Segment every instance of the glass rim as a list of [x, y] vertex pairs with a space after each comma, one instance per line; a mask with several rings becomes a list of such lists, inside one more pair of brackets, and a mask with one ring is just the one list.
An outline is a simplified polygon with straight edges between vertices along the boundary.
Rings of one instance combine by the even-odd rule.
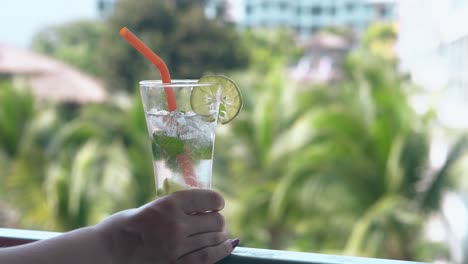
[[170, 81], [172, 82], [170, 83], [165, 83], [161, 80], [144, 80], [139, 82], [140, 87], [170, 87], [174, 88], [181, 87], [187, 87], [188, 85], [193, 86], [209, 86], [216, 85], [219, 83], [211, 82], [212, 83], [208, 82], [199, 83], [197, 79], [175, 79]]

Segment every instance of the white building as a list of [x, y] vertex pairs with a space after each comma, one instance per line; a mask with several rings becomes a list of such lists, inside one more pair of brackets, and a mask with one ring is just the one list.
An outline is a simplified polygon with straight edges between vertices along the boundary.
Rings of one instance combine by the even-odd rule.
[[[399, 37], [396, 49], [400, 62], [401, 70], [410, 74], [412, 81], [423, 88], [420, 95], [415, 97], [413, 103], [417, 110], [425, 111], [430, 107], [434, 108], [438, 116], [438, 120], [442, 127], [447, 127], [453, 130], [466, 131], [468, 125], [468, 0], [399, 0], [397, 8], [399, 27]], [[446, 243], [449, 247], [452, 260], [448, 263], [468, 263], [468, 245], [467, 241], [468, 229], [468, 218], [466, 198], [462, 195], [452, 192], [444, 195], [441, 211], [429, 221], [428, 234], [430, 239]], [[448, 146], [454, 140], [442, 129], [438, 128], [434, 132], [437, 136], [432, 144], [431, 159], [433, 166], [440, 166], [445, 159]]]
[[464, 0], [402, 0], [398, 3], [399, 29], [399, 39], [397, 45], [397, 52], [401, 62], [401, 69], [410, 74], [414, 82], [422, 86], [428, 93], [416, 104], [424, 109], [424, 104], [429, 102], [436, 105], [439, 118], [443, 125], [454, 128], [468, 128], [468, 15], [468, 1]]
[[394, 0], [297, 0], [293, 1], [287, 0], [209, 0], [206, 9], [207, 16], [213, 17], [217, 16], [221, 6], [226, 7], [227, 15], [227, 19], [233, 22], [243, 28], [268, 27], [286, 27], [293, 28], [302, 35], [306, 36], [324, 27], [337, 26], [345, 26], [353, 29], [358, 32], [365, 30], [370, 23], [374, 21], [385, 20], [393, 20], [394, 16]]
[[96, 3], [97, 10], [100, 16], [102, 17], [106, 17], [110, 15], [114, 10], [117, 0], [97, 0]]

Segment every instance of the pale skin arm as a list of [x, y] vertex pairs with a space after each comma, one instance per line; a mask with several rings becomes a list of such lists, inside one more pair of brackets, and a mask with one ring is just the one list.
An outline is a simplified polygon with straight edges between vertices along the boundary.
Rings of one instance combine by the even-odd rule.
[[0, 249], [0, 263], [21, 264], [53, 264], [57, 263], [122, 264], [132, 263], [139, 264], [151, 263], [204, 264], [214, 263], [222, 259], [230, 254], [239, 240], [230, 240], [224, 230], [224, 219], [219, 212], [224, 206], [224, 201], [218, 193], [212, 191], [193, 189], [179, 192], [163, 197], [136, 209], [126, 210], [111, 216], [96, 226], [84, 228], [69, 232], [54, 238], [21, 246]]
[[0, 249], [0, 263], [22, 264], [31, 263], [45, 264], [62, 263], [104, 263], [102, 264], [112, 263], [109, 254], [101, 241], [99, 234], [95, 227], [86, 227], [62, 235], [55, 238], [45, 240], [20, 246]]

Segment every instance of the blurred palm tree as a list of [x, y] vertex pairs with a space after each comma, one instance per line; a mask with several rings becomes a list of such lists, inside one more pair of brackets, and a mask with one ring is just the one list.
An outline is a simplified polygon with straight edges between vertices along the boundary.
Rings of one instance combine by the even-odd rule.
[[143, 111], [137, 95], [130, 109], [124, 109], [111, 105], [104, 105], [88, 106], [82, 109], [78, 117], [68, 124], [59, 129], [54, 139], [49, 146], [48, 153], [53, 162], [49, 165], [47, 186], [50, 194], [58, 195], [49, 199], [54, 204], [50, 207], [58, 209], [56, 213], [65, 228], [73, 228], [96, 223], [111, 213], [128, 208], [139, 206], [154, 198], [155, 192], [151, 158]]
[[[241, 87], [249, 87], [243, 91], [244, 107], [242, 113], [231, 126], [229, 131], [219, 131], [217, 146], [222, 146], [222, 149], [232, 149], [228, 152], [219, 150], [215, 152], [216, 174], [221, 178], [214, 182], [223, 192], [232, 197], [233, 209], [230, 215], [233, 231], [241, 235], [248, 245], [272, 248], [283, 248], [291, 230], [297, 226], [299, 218], [306, 217], [312, 211], [303, 209], [315, 207], [311, 204], [304, 205], [306, 191], [296, 195], [290, 195], [288, 188], [294, 179], [299, 178], [303, 175], [312, 175], [314, 167], [307, 158], [313, 155], [309, 146], [315, 131], [309, 130], [309, 121], [313, 118], [313, 114], [308, 107], [308, 101], [303, 98], [308, 92], [298, 90], [292, 83], [286, 83], [282, 73], [282, 69], [279, 67], [269, 72], [268, 76], [253, 72], [234, 77], [239, 81]], [[325, 98], [323, 94], [318, 93], [310, 96], [310, 100], [318, 101]]]
[[22, 140], [23, 132], [31, 119], [34, 117], [34, 110], [33, 98], [28, 92], [13, 88], [8, 82], [2, 82], [0, 85], [0, 142], [2, 149], [5, 153], [7, 155], [11, 157], [16, 155]]
[[130, 199], [122, 199], [123, 193], [128, 194], [131, 180], [131, 176], [120, 132], [122, 119], [114, 118], [118, 116], [125, 116], [122, 110], [115, 107], [104, 105], [83, 107], [76, 118], [57, 129], [55, 136], [47, 146], [48, 164], [44, 186], [48, 195], [47, 200], [49, 207], [56, 209], [53, 213], [61, 228], [70, 229], [90, 224], [99, 221], [105, 216], [120, 208], [127, 206]]
[[[16, 194], [20, 194], [34, 200], [40, 196], [39, 191], [35, 188], [30, 187], [35, 186], [42, 181], [43, 155], [35, 146], [29, 146], [25, 139], [31, 126], [31, 122], [38, 116], [37, 111], [39, 107], [34, 101], [31, 95], [25, 89], [15, 88], [8, 82], [3, 82], [0, 86], [0, 158], [1, 162], [0, 183], [0, 199], [7, 203], [14, 204], [12, 197]], [[14, 174], [21, 174], [27, 181], [18, 188], [11, 188], [11, 182], [16, 181]], [[21, 209], [31, 210], [31, 214], [36, 214], [38, 211], [34, 205], [27, 205]], [[25, 154], [26, 151], [34, 155], [29, 155], [30, 160], [28, 160]], [[24, 167], [20, 164], [28, 164]]]
[[[443, 165], [439, 169], [429, 162], [429, 149], [431, 142], [431, 127], [434, 123], [430, 112], [421, 117], [412, 110], [408, 102], [412, 89], [397, 73], [393, 63], [386, 62], [382, 57], [370, 56], [361, 53], [351, 56], [347, 66], [350, 80], [366, 90], [372, 103], [365, 113], [371, 117], [371, 126], [363, 127], [361, 137], [371, 143], [367, 158], [375, 166], [358, 172], [353, 178], [354, 184], [362, 184], [359, 179], [367, 178], [371, 184], [368, 188], [375, 191], [372, 199], [364, 200], [360, 192], [355, 196], [365, 210], [359, 212], [360, 217], [353, 228], [345, 248], [345, 253], [392, 258], [413, 260], [421, 248], [422, 240], [422, 224], [433, 212], [439, 209], [442, 194], [452, 184], [450, 175], [455, 164], [466, 152], [468, 142], [464, 135], [456, 139]], [[343, 172], [351, 170], [352, 166], [343, 168]], [[359, 160], [353, 157], [353, 161]]]
[[[0, 108], [5, 114], [5, 118], [1, 119], [5, 127], [18, 129], [7, 134], [8, 130], [2, 130], [1, 161], [9, 165], [10, 170], [2, 170], [2, 186], [6, 186], [1, 198], [8, 200], [21, 212], [21, 227], [62, 231], [96, 223], [106, 216], [116, 211], [141, 205], [154, 197], [154, 184], [149, 146], [141, 103], [135, 101], [130, 108], [123, 108], [111, 103], [84, 106], [70, 114], [62, 113], [67, 108], [43, 105], [36, 107], [29, 95], [16, 93], [11, 89], [2, 89], [11, 96], [4, 97], [7, 103], [0, 103]], [[29, 111], [30, 115], [23, 114], [15, 119], [8, 118], [15, 115], [5, 112], [9, 111], [19, 114]], [[137, 95], [134, 100], [140, 100]]]
[[231, 196], [234, 208], [229, 215], [233, 224], [233, 231], [243, 237], [248, 246], [330, 252], [343, 251], [348, 254], [401, 259], [414, 259], [422, 240], [421, 232], [423, 222], [432, 211], [438, 209], [441, 194], [450, 183], [448, 176], [454, 163], [459, 159], [466, 147], [466, 138], [460, 138], [453, 146], [442, 168], [433, 168], [429, 162], [430, 130], [432, 115], [418, 116], [407, 102], [413, 87], [397, 73], [394, 62], [368, 53], [356, 53], [349, 56], [346, 67], [347, 77], [343, 82], [335, 87], [312, 87], [300, 89], [284, 79], [281, 69], [262, 76], [253, 74], [237, 78], [243, 87], [249, 87], [244, 93], [245, 104], [242, 115], [231, 125], [232, 130], [225, 135], [220, 134], [217, 145], [233, 151], [217, 153], [218, 174], [222, 175], [218, 187]]

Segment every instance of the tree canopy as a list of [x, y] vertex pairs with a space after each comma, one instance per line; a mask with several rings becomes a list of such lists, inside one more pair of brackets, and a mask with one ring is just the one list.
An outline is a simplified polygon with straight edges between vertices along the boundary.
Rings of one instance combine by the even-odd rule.
[[159, 73], [152, 64], [148, 61], [124, 40], [119, 35], [119, 30], [123, 27], [127, 27], [146, 43], [149, 47], [165, 60], [170, 71], [173, 79], [199, 78], [208, 71], [221, 73], [226, 71], [245, 67], [248, 63], [248, 51], [242, 41], [240, 33], [231, 25], [220, 20], [211, 20], [205, 17], [203, 6], [204, 1], [200, 0], [196, 1], [180, 0], [175, 1], [165, 0], [143, 0], [139, 1], [121, 0], [116, 3], [114, 12], [103, 21], [80, 21], [44, 29], [36, 35], [33, 41], [33, 49], [56, 58], [77, 67], [102, 79], [107, 83], [107, 87], [112, 90], [133, 91], [141, 79], [160, 79]]
[[125, 90], [132, 90], [141, 79], [156, 79], [160, 78], [158, 73], [153, 66], [118, 35], [120, 28], [126, 26], [139, 37], [154, 51], [165, 60], [170, 71], [173, 79], [199, 78], [208, 70], [220, 72], [245, 66], [247, 62], [247, 51], [243, 46], [239, 35], [234, 28], [218, 20], [210, 20], [205, 17], [203, 7], [197, 3], [201, 1], [156, 1], [148, 0], [138, 1], [122, 0], [117, 3], [115, 12], [109, 19], [100, 49], [102, 77], [109, 82], [109, 87]]
[[74, 66], [86, 72], [95, 76], [99, 76], [100, 72], [98, 65], [99, 42], [100, 42], [104, 27], [103, 23], [94, 21], [74, 21], [69, 23], [61, 25], [46, 28], [37, 33], [33, 39], [32, 44], [33, 49], [38, 52], [55, 58], [66, 63]]

